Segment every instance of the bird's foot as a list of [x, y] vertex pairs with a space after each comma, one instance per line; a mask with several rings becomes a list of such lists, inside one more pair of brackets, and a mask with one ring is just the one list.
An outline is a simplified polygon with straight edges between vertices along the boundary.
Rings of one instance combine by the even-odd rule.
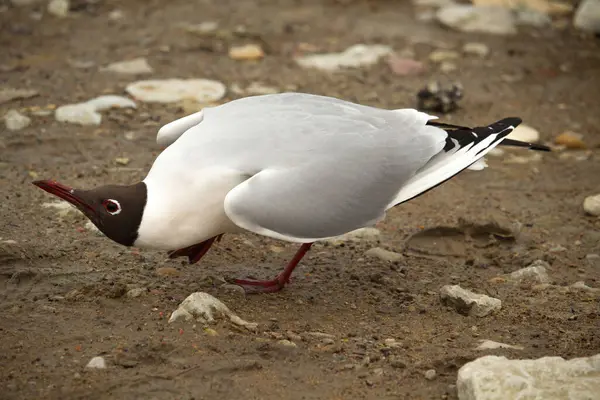
[[222, 234], [197, 244], [173, 251], [168, 252], [168, 255], [171, 259], [179, 257], [188, 257], [189, 263], [192, 264], [197, 263], [208, 251], [212, 245], [215, 240], [220, 242]]
[[290, 278], [285, 279], [284, 273], [280, 273], [276, 278], [269, 280], [257, 280], [239, 279], [235, 279], [231, 282], [242, 287], [246, 293], [273, 293], [282, 290], [287, 283], [290, 283]]

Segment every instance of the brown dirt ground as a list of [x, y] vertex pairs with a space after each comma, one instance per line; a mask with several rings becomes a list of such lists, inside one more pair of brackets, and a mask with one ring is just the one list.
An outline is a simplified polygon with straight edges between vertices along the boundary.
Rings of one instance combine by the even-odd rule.
[[[295, 252], [293, 245], [248, 235], [226, 237], [197, 266], [166, 258], [164, 253], [126, 249], [82, 228], [86, 221], [79, 215], [63, 219], [40, 204], [54, 200], [31, 184], [31, 172], [85, 188], [107, 183], [130, 183], [142, 178], [159, 150], [154, 141], [158, 126], [185, 114], [179, 106], [143, 105], [136, 112], [108, 111], [100, 127], [81, 127], [56, 122], [52, 116], [35, 117], [33, 125], [20, 132], [3, 131], [0, 137], [1, 237], [18, 243], [0, 243], [0, 398], [101, 399], [113, 398], [182, 399], [427, 399], [456, 398], [455, 384], [458, 367], [484, 353], [524, 358], [557, 355], [568, 358], [600, 353], [599, 294], [583, 291], [543, 290], [489, 280], [540, 259], [548, 260], [553, 284], [568, 285], [581, 280], [600, 288], [600, 266], [585, 259], [586, 254], [600, 252], [600, 220], [583, 214], [582, 200], [600, 189], [600, 53], [598, 40], [568, 30], [528, 31], [513, 37], [490, 37], [449, 32], [433, 24], [417, 23], [409, 2], [259, 1], [110, 1], [83, 7], [73, 19], [32, 21], [29, 8], [0, 12], [1, 81], [12, 87], [31, 87], [41, 92], [38, 97], [0, 105], [0, 110], [81, 101], [103, 93], [121, 93], [131, 78], [69, 67], [67, 59], [92, 60], [99, 65], [145, 55], [155, 69], [154, 77], [204, 77], [244, 85], [257, 81], [280, 87], [295, 85], [297, 90], [331, 95], [383, 107], [413, 107], [415, 92], [431, 78], [440, 78], [434, 67], [419, 77], [393, 77], [383, 62], [371, 68], [330, 75], [298, 68], [291, 59], [291, 50], [302, 41], [336, 51], [358, 42], [391, 44], [395, 49], [413, 48], [421, 60], [442, 42], [458, 49], [466, 41], [481, 40], [493, 50], [489, 61], [461, 58], [455, 77], [463, 83], [466, 94], [460, 109], [444, 120], [477, 125], [515, 114], [539, 129], [545, 141], [568, 129], [584, 133], [591, 151], [544, 154], [541, 161], [520, 165], [492, 156], [485, 172], [467, 171], [433, 191], [388, 213], [378, 243], [360, 242], [338, 246], [317, 244], [295, 273], [293, 283], [279, 294], [243, 296], [220, 287], [219, 278], [249, 274], [270, 278]], [[260, 324], [257, 333], [239, 330], [222, 321], [213, 327], [220, 335], [208, 336], [200, 325], [182, 322], [167, 324], [168, 316], [187, 295], [202, 290], [218, 297], [243, 318]], [[229, 30], [240, 24], [263, 37], [269, 54], [259, 63], [240, 63], [226, 57], [227, 38], [220, 42], [183, 33], [176, 24], [215, 20]], [[501, 312], [484, 318], [463, 316], [440, 304], [438, 291], [445, 284], [458, 284], [502, 299]], [[478, 223], [495, 220], [504, 226], [521, 223], [521, 233], [513, 240], [482, 241], [480, 236], [470, 239], [461, 232], [461, 219]], [[332, 345], [308, 336], [293, 350], [276, 345], [290, 331], [300, 334], [316, 330], [336, 336]], [[364, 256], [365, 251], [376, 245], [406, 254], [402, 262], [390, 263]], [[475, 351], [479, 338], [523, 345], [525, 350]], [[110, 365], [103, 371], [86, 371], [83, 366], [95, 355], [104, 355]], [[130, 287], [148, 287], [146, 295], [131, 299], [122, 294]], [[126, 14], [121, 22], [109, 22], [106, 15], [117, 6]], [[176, 267], [178, 276], [159, 276], [157, 267]], [[519, 82], [503, 82], [501, 74], [522, 74]], [[128, 168], [115, 167], [115, 157], [130, 157]], [[402, 345], [389, 349], [383, 345], [385, 338], [395, 338]], [[438, 377], [428, 382], [422, 373], [434, 367]], [[125, 138], [124, 132], [136, 132], [133, 141]]]

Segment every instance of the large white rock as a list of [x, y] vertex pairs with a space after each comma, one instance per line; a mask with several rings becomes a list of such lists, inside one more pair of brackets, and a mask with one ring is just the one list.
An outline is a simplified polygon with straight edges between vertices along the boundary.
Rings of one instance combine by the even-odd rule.
[[126, 91], [135, 98], [143, 102], [166, 103], [170, 103], [182, 101], [186, 99], [205, 104], [217, 101], [221, 99], [225, 96], [227, 88], [224, 84], [218, 81], [203, 79], [166, 79], [162, 80], [146, 80], [134, 82], [130, 84], [126, 87]]
[[296, 62], [301, 66], [307, 68], [314, 68], [327, 71], [334, 71], [343, 68], [353, 68], [365, 66], [369, 66], [378, 62], [381, 57], [391, 54], [393, 50], [391, 47], [384, 45], [372, 45], [356, 44], [339, 53], [319, 54], [315, 54], [297, 57]]
[[518, 282], [527, 282], [543, 284], [551, 282], [546, 269], [550, 265], [542, 260], [537, 260], [529, 266], [525, 268], [520, 269], [509, 274], [510, 280]]
[[517, 33], [513, 14], [510, 9], [502, 7], [490, 6], [485, 6], [477, 7], [469, 5], [453, 4], [439, 9], [436, 14], [436, 18], [441, 24], [459, 31], [466, 32], [475, 32], [500, 35], [511, 35]]
[[575, 14], [574, 19], [574, 26], [578, 29], [589, 32], [596, 33], [600, 33], [600, 0], [583, 0], [580, 4]]
[[182, 318], [187, 321], [195, 319], [197, 321], [203, 323], [210, 323], [214, 321], [216, 316], [225, 316], [233, 323], [239, 326], [242, 326], [249, 330], [253, 331], [257, 329], [257, 324], [245, 321], [236, 315], [223, 303], [218, 299], [207, 293], [201, 292], [197, 292], [188, 296], [172, 314], [168, 322], [171, 323]]
[[440, 298], [442, 303], [454, 307], [458, 312], [462, 314], [480, 317], [484, 317], [501, 308], [501, 300], [482, 294], [477, 294], [468, 290], [464, 289], [458, 285], [445, 285], [440, 292]]
[[100, 125], [102, 117], [99, 111], [104, 111], [111, 108], [136, 108], [135, 102], [130, 99], [121, 96], [111, 95], [103, 95], [82, 103], [69, 104], [58, 107], [55, 111], [55, 117], [57, 121], [77, 124], [82, 125]]
[[493, 400], [524, 399], [533, 400], [591, 400], [600, 398], [600, 354], [591, 357], [577, 358], [566, 360], [560, 357], [544, 357], [539, 359], [513, 360], [497, 356], [487, 356], [479, 358], [462, 366], [459, 370], [457, 382], [458, 398], [462, 400]]

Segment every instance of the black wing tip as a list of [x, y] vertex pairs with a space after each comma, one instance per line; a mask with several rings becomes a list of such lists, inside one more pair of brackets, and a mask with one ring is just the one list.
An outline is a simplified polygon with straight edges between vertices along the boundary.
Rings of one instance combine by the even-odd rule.
[[501, 131], [507, 128], [508, 127], [512, 127], [513, 129], [520, 125], [522, 123], [522, 119], [518, 117], [508, 117], [500, 120], [488, 126], [488, 128], [492, 128], [495, 132]]

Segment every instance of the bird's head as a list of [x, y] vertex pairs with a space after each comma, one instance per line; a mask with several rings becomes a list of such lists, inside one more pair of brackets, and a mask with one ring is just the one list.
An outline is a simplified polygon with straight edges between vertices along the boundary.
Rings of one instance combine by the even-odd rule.
[[41, 180], [33, 182], [33, 184], [50, 193], [70, 203], [78, 209], [102, 232], [109, 238], [118, 243], [125, 246], [132, 246], [138, 237], [138, 231], [142, 218], [147, 199], [147, 188], [144, 182], [126, 186], [114, 185], [101, 186], [90, 190], [75, 189], [52, 180]]

